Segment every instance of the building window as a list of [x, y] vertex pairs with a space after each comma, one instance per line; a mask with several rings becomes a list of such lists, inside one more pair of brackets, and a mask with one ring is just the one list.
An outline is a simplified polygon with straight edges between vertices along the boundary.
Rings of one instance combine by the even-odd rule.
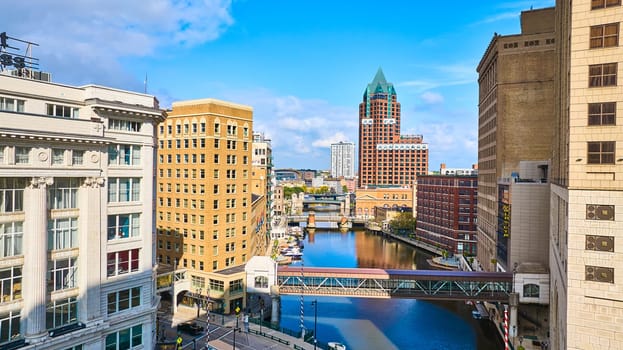
[[47, 305], [46, 314], [46, 329], [53, 329], [77, 322], [77, 315], [78, 303], [76, 297], [70, 297], [70, 298], [52, 301]]
[[140, 236], [140, 213], [133, 213], [131, 214], [109, 215], [108, 218], [108, 240], [120, 239], [132, 237], [136, 237]]
[[20, 311], [10, 311], [5, 314], [0, 314], [0, 344], [8, 342], [20, 338]]
[[0, 223], [0, 257], [7, 257], [20, 255], [22, 254], [23, 228], [23, 222], [9, 222], [5, 223]]
[[79, 117], [79, 108], [63, 105], [50, 104], [46, 104], [47, 108], [47, 115], [52, 116], [65, 118], [78, 119]]
[[27, 185], [27, 180], [22, 178], [0, 178], [0, 213], [18, 212], [23, 211], [23, 197], [24, 189]]
[[31, 149], [30, 147], [15, 147], [15, 164], [28, 164], [30, 163], [30, 159], [29, 157]]
[[25, 101], [23, 100], [19, 100], [11, 98], [1, 97], [0, 98], [0, 110], [4, 111], [17, 112], [24, 112], [24, 107]]
[[22, 298], [21, 292], [22, 292], [22, 266], [16, 266], [0, 269], [0, 294], [2, 303], [14, 300], [18, 300]]
[[191, 275], [191, 288], [195, 290], [198, 289], [204, 289], [206, 284], [205, 285], [206, 281], [204, 277], [203, 277]]
[[615, 164], [615, 141], [607, 141], [605, 142], [588, 142], [588, 164]]
[[72, 153], [72, 165], [82, 165], [83, 163], [84, 151], [82, 150], [73, 150]]
[[136, 145], [119, 145], [111, 145], [108, 151], [109, 165], [140, 165], [140, 155], [141, 147]]
[[78, 189], [80, 185], [78, 178], [55, 178], [54, 183], [49, 187], [48, 203], [50, 209], [70, 209], [77, 208], [77, 199]]
[[141, 303], [141, 287], [135, 287], [134, 288], [126, 289], [111, 293], [108, 294], [107, 299], [107, 313], [111, 314], [122, 311], [132, 308], [139, 307]]
[[65, 150], [61, 149], [52, 149], [52, 165], [64, 165], [65, 155]]
[[621, 0], [592, 0], [591, 3], [591, 9], [598, 9], [616, 6], [618, 6], [621, 4]]
[[49, 292], [72, 288], [76, 287], [76, 282], [77, 278], [76, 274], [77, 268], [76, 258], [65, 258], [63, 259], [48, 261], [47, 282], [47, 291]]
[[618, 41], [619, 23], [609, 23], [611, 24], [606, 24], [594, 26], [590, 26], [590, 48], [596, 48], [613, 47], [618, 46]]
[[109, 122], [108, 125], [109, 129], [114, 130], [126, 131], [135, 132], [140, 132], [142, 124], [142, 122], [132, 121], [120, 119], [109, 118]]
[[224, 282], [219, 280], [211, 279], [209, 280], [210, 286], [210, 290], [212, 290], [222, 292], [224, 291]]
[[237, 279], [239, 280], [230, 281], [229, 284], [229, 290], [230, 294], [237, 293], [239, 293], [243, 291], [243, 283], [242, 279]]
[[588, 106], [588, 125], [616, 125], [616, 102], [609, 102], [607, 103], [590, 103]]
[[113, 333], [106, 336], [106, 345], [105, 350], [124, 350], [138, 348], [142, 345], [142, 325], [139, 324], [130, 328], [122, 330], [118, 332]]
[[140, 178], [109, 178], [108, 195], [108, 199], [109, 203], [116, 202], [140, 201]]
[[62, 218], [58, 219], [52, 219], [48, 221], [48, 250], [58, 250], [74, 248], [78, 247], [78, 239], [77, 218]]
[[107, 275], [108, 277], [121, 275], [126, 274], [131, 272], [135, 272], [139, 270], [139, 249], [132, 249], [128, 250], [110, 253], [107, 254]]
[[589, 87], [613, 86], [617, 85], [617, 63], [610, 63], [606, 64], [589, 65]]
[[264, 276], [257, 276], [256, 278], [255, 276], [254, 287], [255, 288], [268, 288], [268, 277]]

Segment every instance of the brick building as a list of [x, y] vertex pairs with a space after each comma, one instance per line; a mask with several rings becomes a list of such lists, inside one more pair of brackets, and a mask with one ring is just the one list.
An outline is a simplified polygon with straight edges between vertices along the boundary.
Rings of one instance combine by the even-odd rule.
[[427, 176], [419, 176], [417, 180], [417, 221], [416, 238], [425, 242], [439, 247], [451, 253], [458, 254], [475, 255], [477, 251], [476, 228], [477, 204], [477, 193], [478, 181], [477, 176], [439, 175], [429, 175]]

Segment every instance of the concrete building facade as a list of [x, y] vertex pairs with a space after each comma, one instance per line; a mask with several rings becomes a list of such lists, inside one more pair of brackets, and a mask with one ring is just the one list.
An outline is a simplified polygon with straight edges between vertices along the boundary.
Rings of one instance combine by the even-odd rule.
[[408, 186], [415, 187], [416, 175], [426, 175], [428, 171], [428, 144], [424, 143], [422, 135], [400, 135], [401, 115], [401, 108], [394, 86], [386, 81], [383, 71], [379, 68], [373, 80], [367, 87], [363, 96], [363, 102], [359, 104], [359, 125], [358, 188], [381, 186]]
[[618, 77], [622, 67], [623, 49], [620, 43], [621, 23], [623, 8], [619, 0], [560, 0], [556, 2], [557, 12], [556, 23], [557, 27], [558, 59], [556, 95], [557, 133], [555, 137], [552, 176], [549, 259], [551, 272], [550, 319], [551, 349], [623, 349], [623, 238], [623, 128], [620, 117], [623, 110], [623, 85]]
[[336, 178], [353, 178], [355, 175], [354, 167], [355, 163], [355, 145], [351, 142], [341, 142], [337, 143], [331, 144], [331, 177]]
[[186, 271], [185, 280], [190, 281], [188, 286], [176, 285], [173, 297], [174, 309], [180, 306], [195, 308], [206, 296], [210, 298], [210, 308], [227, 312], [244, 305], [245, 293], [243, 286], [244, 268], [240, 268], [251, 256], [251, 245], [255, 231], [252, 222], [252, 203], [251, 175], [253, 111], [251, 107], [212, 99], [174, 102], [167, 120], [159, 124], [158, 137], [157, 224], [157, 253], [159, 263], [178, 271]]
[[521, 14], [521, 34], [503, 36], [495, 34], [483, 56], [477, 69], [479, 75], [478, 198], [478, 259], [485, 271], [510, 271], [511, 267], [498, 254], [500, 248], [498, 224], [499, 209], [498, 180], [504, 178], [510, 178], [512, 174], [518, 172], [520, 161], [550, 159], [552, 151], [551, 139], [554, 132], [554, 74], [556, 66], [554, 24], [554, 8], [525, 11]]
[[77, 87], [3, 75], [0, 79], [0, 224], [2, 297], [0, 301], [0, 348], [117, 349], [132, 347], [152, 349], [155, 343], [157, 298], [154, 290], [155, 260], [152, 249], [154, 224], [152, 205], [154, 196], [153, 188], [155, 143], [155, 127], [165, 116], [154, 96], [93, 85]]

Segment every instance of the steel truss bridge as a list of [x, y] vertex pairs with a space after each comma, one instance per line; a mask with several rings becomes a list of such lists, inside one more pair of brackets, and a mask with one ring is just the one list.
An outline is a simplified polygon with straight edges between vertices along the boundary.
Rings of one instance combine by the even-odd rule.
[[355, 297], [376, 298], [412, 298], [434, 300], [469, 300], [492, 301], [508, 301], [512, 288], [513, 278], [512, 273], [488, 272], [449, 271], [441, 270], [391, 270], [364, 268], [324, 268], [279, 266], [277, 276], [277, 285], [281, 295], [302, 295]]

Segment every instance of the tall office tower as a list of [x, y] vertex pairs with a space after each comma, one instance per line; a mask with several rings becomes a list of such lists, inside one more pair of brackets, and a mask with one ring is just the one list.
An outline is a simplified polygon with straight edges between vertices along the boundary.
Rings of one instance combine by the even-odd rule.
[[623, 315], [623, 248], [621, 242], [623, 235], [623, 125], [617, 117], [623, 107], [623, 86], [617, 78], [623, 56], [619, 36], [623, 11], [620, 0], [557, 0], [557, 38], [560, 63], [557, 67], [557, 128], [560, 132], [556, 134], [553, 160], [550, 227], [550, 244], [551, 298], [550, 319], [551, 349], [623, 349], [623, 330], [620, 315]]
[[341, 142], [337, 143], [331, 144], [331, 176], [334, 178], [354, 178], [354, 172], [355, 152], [354, 143], [350, 142]]
[[363, 96], [363, 101], [359, 106], [359, 180], [358, 184], [359, 188], [381, 186], [415, 186], [416, 175], [423, 175], [428, 173], [428, 144], [423, 143], [423, 135], [400, 135], [401, 110], [393, 84], [387, 82], [380, 67], [373, 80], [367, 87]]
[[[505, 213], [500, 210], [503, 198], [498, 182], [517, 177], [520, 161], [546, 161], [550, 159], [552, 150], [551, 141], [554, 130], [554, 74], [556, 67], [554, 29], [554, 8], [521, 12], [521, 35], [494, 35], [477, 68], [479, 76], [478, 195], [478, 259], [483, 269], [490, 271], [511, 271], [516, 263], [521, 263], [521, 259], [511, 262], [509, 252], [514, 246], [519, 247], [529, 238], [515, 230], [515, 236], [503, 227]], [[545, 237], [547, 233], [533, 230], [532, 234], [538, 234]]]
[[[274, 173], [271, 140], [265, 137], [263, 133], [254, 132], [253, 136], [252, 175], [252, 193], [259, 198], [253, 201], [260, 200], [264, 204], [264, 208], [258, 207], [254, 209], [256, 220], [253, 221], [256, 226], [254, 229], [270, 233], [272, 219], [275, 214], [274, 190], [276, 183]], [[252, 245], [252, 251], [253, 255], [265, 255], [270, 240], [268, 235], [257, 236]]]
[[194, 308], [209, 296], [212, 309], [218, 309], [229, 312], [238, 306], [243, 307], [245, 292], [243, 286], [244, 270], [242, 266], [250, 257], [250, 244], [253, 234], [251, 219], [252, 198], [251, 193], [252, 107], [211, 99], [202, 99], [179, 102], [174, 102], [166, 120], [159, 125], [158, 135], [157, 226], [157, 249], [158, 261], [175, 269], [186, 269], [190, 283], [187, 289], [180, 288], [173, 291], [173, 301], [181, 300], [181, 304], [174, 303], [174, 312], [180, 307]]
[[154, 258], [152, 248], [153, 218], [153, 194], [155, 125], [164, 118], [154, 96], [92, 85], [77, 87], [0, 74], [0, 232], [1, 250], [0, 348], [96, 349], [153, 348], [155, 343], [157, 300], [155, 296], [153, 277]]

